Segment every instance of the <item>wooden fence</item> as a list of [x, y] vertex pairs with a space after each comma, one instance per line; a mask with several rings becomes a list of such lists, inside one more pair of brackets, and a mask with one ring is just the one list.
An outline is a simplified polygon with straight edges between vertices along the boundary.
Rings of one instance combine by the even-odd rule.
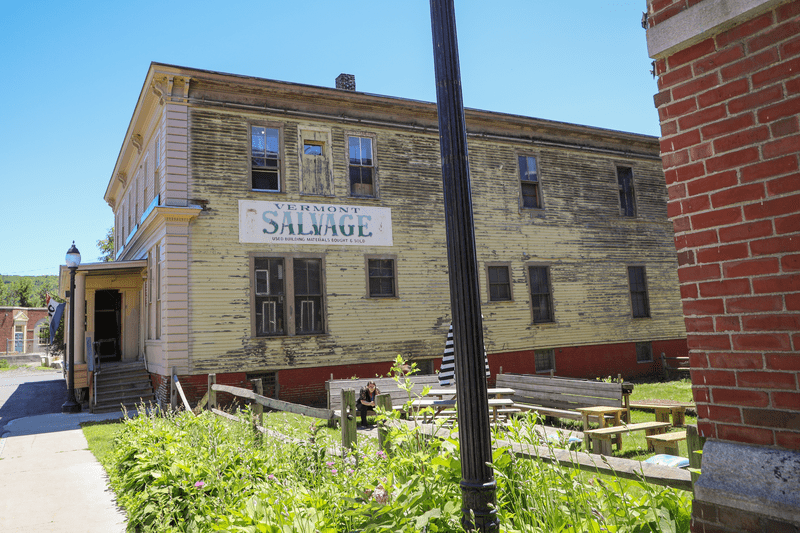
[[[496, 442], [497, 446], [508, 447], [517, 457], [554, 463], [567, 467], [634, 480], [644, 479], [649, 483], [681, 490], [692, 491], [697, 475], [685, 470], [621, 458], [560, 449], [552, 449], [546, 446], [535, 446], [500, 440]], [[238, 421], [240, 418], [217, 409], [216, 392], [224, 392], [249, 400], [255, 404], [254, 414], [262, 421], [263, 408], [295, 413], [326, 421], [332, 426], [337, 418], [333, 410], [305, 406], [261, 396], [261, 380], [253, 380], [257, 392], [239, 387], [216, 384], [216, 374], [209, 374], [208, 379], [207, 403], [210, 411], [219, 416]], [[328, 451], [338, 455], [346, 453], [357, 446], [355, 389], [341, 389], [341, 449]], [[693, 468], [700, 468], [700, 455], [694, 452], [702, 449], [703, 441], [697, 434], [696, 427], [687, 425], [690, 463]], [[391, 395], [382, 394], [377, 397], [377, 405], [387, 411], [392, 411]], [[432, 430], [426, 436], [434, 438], [449, 438], [449, 430], [432, 425]], [[261, 427], [262, 423], [256, 427], [260, 432], [285, 441], [299, 441]], [[385, 448], [387, 430], [381, 423], [378, 432], [379, 448]], [[176, 394], [180, 395], [187, 410], [191, 410], [175, 375], [174, 379]], [[413, 424], [412, 420], [400, 423]]]

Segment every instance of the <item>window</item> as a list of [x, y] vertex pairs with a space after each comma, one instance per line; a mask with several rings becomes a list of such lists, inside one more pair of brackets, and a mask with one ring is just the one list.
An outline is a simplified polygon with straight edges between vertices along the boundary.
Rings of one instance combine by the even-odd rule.
[[372, 139], [368, 137], [359, 137], [353, 136], [348, 138], [349, 160], [349, 173], [351, 192], [351, 196], [364, 197], [375, 197], [374, 180], [374, 172], [372, 150]]
[[322, 300], [321, 259], [294, 259], [295, 319], [295, 330], [297, 335], [323, 333], [322, 311]]
[[304, 145], [304, 155], [323, 156], [323, 145], [317, 143], [305, 142]]
[[633, 173], [631, 167], [617, 167], [617, 174], [619, 190], [620, 204], [620, 212], [622, 216], [631, 217], [635, 217], [635, 207], [633, 181]]
[[161, 249], [160, 245], [156, 245], [155, 252], [155, 260], [156, 276], [155, 280], [156, 286], [155, 290], [156, 294], [155, 313], [155, 339], [160, 339], [162, 327], [161, 320], [162, 291], [161, 286], [162, 279], [161, 264]]
[[41, 346], [46, 346], [50, 344], [50, 336], [49, 325], [50, 321], [49, 318], [43, 321], [36, 332], [38, 339], [38, 344]]
[[133, 219], [135, 223], [134, 225], [138, 224], [139, 220], [139, 186], [142, 181], [142, 177], [140, 173], [135, 180], [133, 193], [134, 197], [134, 204]]
[[255, 311], [256, 317], [256, 336], [277, 335], [285, 335], [285, 289], [284, 260], [280, 258], [256, 258], [254, 270], [256, 307]]
[[368, 295], [373, 298], [392, 297], [396, 296], [395, 276], [395, 260], [392, 258], [367, 258]]
[[253, 323], [255, 336], [307, 335], [324, 333], [324, 299], [322, 279], [322, 260], [317, 258], [288, 257], [254, 257], [252, 261]]
[[280, 191], [280, 164], [279, 151], [280, 131], [276, 129], [252, 125], [251, 130], [251, 159], [252, 189], [266, 191]]
[[487, 265], [489, 294], [489, 301], [508, 301], [512, 300], [509, 265]]
[[636, 342], [636, 355], [638, 363], [645, 363], [653, 361], [652, 350], [652, 346], [651, 342]]
[[520, 182], [521, 208], [542, 208], [541, 193], [537, 168], [537, 161], [535, 156], [518, 156]]
[[529, 266], [529, 280], [531, 295], [531, 303], [533, 319], [533, 323], [545, 323], [554, 321], [550, 283], [549, 267], [545, 266]]
[[551, 370], [555, 372], [554, 349], [547, 349], [543, 350], [534, 350], [535, 370], [538, 373], [549, 373]]
[[649, 304], [647, 291], [645, 267], [641, 266], [629, 266], [628, 269], [629, 282], [631, 297], [632, 316], [635, 318], [645, 318], [650, 316]]

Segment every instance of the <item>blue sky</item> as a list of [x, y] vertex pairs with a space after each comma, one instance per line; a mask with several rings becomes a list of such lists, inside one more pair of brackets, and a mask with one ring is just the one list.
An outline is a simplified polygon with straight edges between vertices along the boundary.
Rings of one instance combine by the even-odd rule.
[[[112, 211], [103, 198], [150, 61], [307, 84], [332, 87], [339, 72], [355, 74], [358, 91], [435, 102], [435, 91], [429, 5], [427, 0], [345, 0], [188, 2], [172, 0], [126, 2], [30, 0], [6, 3], [0, 23], [0, 49], [4, 69], [0, 92], [0, 170], [2, 223], [0, 274], [29, 275], [56, 274], [73, 239], [87, 262], [95, 262], [100, 254], [96, 244], [113, 224]], [[657, 91], [646, 49], [645, 32], [639, 24], [646, 0], [575, 0], [568, 2], [537, 0], [455, 0], [464, 104], [469, 107], [658, 136], [658, 119], [652, 97]]]

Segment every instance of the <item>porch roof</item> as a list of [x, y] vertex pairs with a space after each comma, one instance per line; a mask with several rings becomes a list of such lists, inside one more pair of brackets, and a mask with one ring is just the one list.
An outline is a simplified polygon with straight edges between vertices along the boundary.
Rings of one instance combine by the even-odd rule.
[[[118, 261], [90, 263], [82, 264], [77, 268], [77, 272], [85, 272], [87, 277], [100, 275], [117, 274], [130, 274], [145, 271], [147, 267], [147, 259], [142, 260]], [[61, 298], [66, 298], [66, 293], [69, 289], [69, 269], [64, 265], [60, 265], [59, 278], [59, 289], [58, 293]]]

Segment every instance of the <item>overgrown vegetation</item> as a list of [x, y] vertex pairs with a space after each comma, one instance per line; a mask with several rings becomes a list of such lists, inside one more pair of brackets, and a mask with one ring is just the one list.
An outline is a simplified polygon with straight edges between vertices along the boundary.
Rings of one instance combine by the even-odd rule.
[[[267, 437], [253, 431], [250, 411], [242, 411], [240, 424], [209, 414], [143, 415], [120, 424], [84, 428], [91, 447], [106, 468], [118, 499], [128, 512], [129, 531], [156, 532], [230, 531], [235, 532], [362, 532], [461, 531], [461, 468], [456, 428], [444, 439], [427, 438], [419, 425], [391, 425], [388, 452], [379, 451], [374, 441], [361, 437], [357, 451], [340, 457], [329, 452], [339, 443], [339, 435], [307, 419], [275, 414], [267, 415], [265, 425], [296, 438], [288, 441]], [[690, 494], [640, 483], [584, 473], [576, 469], [515, 457], [508, 449], [497, 448], [492, 456], [497, 484], [497, 513], [503, 532], [689, 531]], [[514, 423], [505, 438], [525, 442], [539, 441], [532, 422], [522, 418]], [[94, 439], [114, 441], [110, 449], [95, 446]], [[306, 420], [299, 428], [297, 420]]]

